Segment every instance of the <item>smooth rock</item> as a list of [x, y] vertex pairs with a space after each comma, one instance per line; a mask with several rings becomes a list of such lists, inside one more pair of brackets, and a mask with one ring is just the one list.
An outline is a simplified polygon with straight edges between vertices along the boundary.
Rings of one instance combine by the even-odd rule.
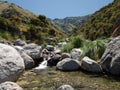
[[56, 68], [63, 71], [75, 71], [79, 69], [80, 67], [80, 62], [77, 60], [69, 58], [66, 58], [62, 60], [63, 61], [58, 62]]
[[17, 50], [12, 47], [8, 45], [2, 44], [0, 44], [0, 83], [7, 81], [14, 81], [12, 82], [16, 81], [17, 81], [17, 80], [24, 70], [25, 68], [24, 64], [24, 60], [22, 59], [20, 55], [17, 51], [15, 51]]
[[101, 73], [102, 71], [101, 67], [100, 66], [97, 62], [93, 60], [88, 57], [84, 57], [81, 62], [81, 68], [86, 71], [96, 73]]
[[20, 86], [13, 82], [12, 82], [6, 81], [8, 82], [1, 83], [0, 86], [0, 90], [23, 90]]

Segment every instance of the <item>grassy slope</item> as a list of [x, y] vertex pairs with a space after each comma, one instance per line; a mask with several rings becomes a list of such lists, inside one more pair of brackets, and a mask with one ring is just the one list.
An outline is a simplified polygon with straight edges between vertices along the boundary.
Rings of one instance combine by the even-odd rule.
[[110, 37], [113, 32], [114, 28], [114, 25], [117, 19], [120, 18], [120, 0], [114, 0], [114, 2], [109, 4], [109, 5], [106, 6], [102, 8], [98, 11], [96, 12], [91, 16], [89, 21], [85, 24], [84, 25], [84, 26], [78, 28], [77, 34], [79, 32], [80, 34], [80, 32], [84, 33], [85, 37], [89, 39], [94, 40], [97, 38], [103, 38]]
[[34, 41], [32, 42], [41, 43], [48, 37], [50, 37], [61, 38], [65, 36], [65, 35], [62, 31], [57, 28], [58, 27], [53, 26], [51, 22], [47, 20], [47, 19], [44, 15], [40, 15], [38, 16], [32, 13], [27, 10], [25, 10], [18, 6], [12, 3], [13, 4], [6, 2], [0, 2], [0, 39], [3, 39], [14, 40], [20, 37], [23, 39], [28, 39]]

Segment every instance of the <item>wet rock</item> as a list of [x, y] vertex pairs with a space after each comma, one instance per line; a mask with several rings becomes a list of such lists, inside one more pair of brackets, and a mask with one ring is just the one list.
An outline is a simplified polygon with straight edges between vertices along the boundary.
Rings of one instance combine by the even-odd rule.
[[75, 71], [79, 69], [80, 67], [80, 62], [77, 60], [69, 58], [66, 58], [62, 60], [63, 61], [58, 62], [56, 68], [57, 66], [57, 69], [64, 71]]
[[100, 66], [97, 62], [93, 60], [88, 57], [84, 57], [81, 62], [81, 68], [86, 71], [96, 73], [101, 73], [102, 71], [101, 67]]
[[13, 82], [3, 82], [5, 83], [1, 83], [0, 86], [0, 90], [23, 90], [20, 86]]
[[75, 48], [73, 50], [72, 48], [71, 54], [71, 58], [74, 59], [80, 60], [83, 52], [81, 49]]
[[75, 90], [72, 86], [68, 85], [64, 85], [60, 86], [57, 90]]
[[100, 63], [102, 67], [102, 69], [106, 72], [108, 72], [114, 75], [115, 75], [119, 76], [120, 74], [120, 36], [115, 38], [114, 38], [109, 44], [106, 49], [100, 61]]
[[12, 47], [8, 45], [2, 44], [0, 44], [0, 83], [7, 81], [17, 81], [17, 80], [24, 70], [25, 69], [24, 62], [19, 53]]
[[43, 61], [40, 65], [39, 63], [39, 66], [34, 68], [33, 71], [36, 73], [41, 74], [39, 73], [44, 74], [48, 73], [47, 72], [47, 61]]
[[48, 66], [56, 66], [57, 64], [60, 60], [61, 59], [61, 55], [57, 54], [55, 55], [48, 60]]

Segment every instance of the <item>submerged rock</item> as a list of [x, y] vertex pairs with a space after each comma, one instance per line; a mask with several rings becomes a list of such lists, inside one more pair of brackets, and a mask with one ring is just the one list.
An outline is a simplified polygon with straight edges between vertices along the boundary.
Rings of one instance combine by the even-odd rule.
[[66, 58], [62, 60], [63, 61], [58, 62], [57, 67], [57, 69], [64, 71], [75, 71], [79, 69], [80, 67], [80, 62], [77, 60], [69, 58]]
[[0, 83], [7, 81], [17, 81], [17, 80], [24, 70], [25, 69], [24, 62], [19, 53], [12, 47], [8, 45], [2, 44], [0, 44]]
[[1, 83], [0, 86], [0, 90], [23, 90], [20, 86], [13, 82], [3, 82], [5, 83]]
[[68, 85], [64, 85], [60, 86], [57, 90], [74, 90], [74, 88], [72, 86]]

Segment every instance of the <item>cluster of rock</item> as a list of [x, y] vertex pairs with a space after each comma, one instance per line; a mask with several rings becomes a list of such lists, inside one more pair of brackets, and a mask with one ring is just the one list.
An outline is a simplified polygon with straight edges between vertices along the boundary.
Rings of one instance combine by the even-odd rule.
[[[94, 60], [93, 60], [86, 56], [83, 59], [82, 57], [83, 51], [80, 49], [76, 48], [72, 49], [71, 53], [61, 53], [61, 48], [66, 42], [59, 43], [57, 46], [48, 45], [44, 48], [36, 44], [32, 43], [27, 44], [27, 43], [21, 40], [20, 39], [13, 43], [0, 41], [0, 46], [0, 86], [0, 90], [7, 90], [9, 89], [3, 89], [4, 87], [7, 88], [11, 88], [11, 86], [15, 86], [16, 87], [12, 87], [16, 90], [23, 90], [16, 85], [14, 85], [13, 81], [14, 82], [18, 80], [18, 79], [25, 69], [30, 69], [35, 68], [33, 70], [34, 71], [40, 72], [40, 70], [38, 69], [43, 69], [42, 70], [46, 68], [46, 66], [56, 66], [56, 69], [63, 71], [74, 71], [83, 69], [83, 70], [94, 73], [101, 73], [105, 72], [110, 73], [114, 75], [120, 75], [120, 36], [111, 41], [106, 49], [106, 50], [101, 59], [99, 62], [99, 63]], [[60, 89], [64, 87], [60, 87], [58, 90], [68, 90], [66, 89]], [[72, 89], [67, 89], [70, 90], [74, 90]], [[34, 68], [36, 66], [38, 66], [38, 67]], [[6, 82], [8, 81], [12, 81], [10, 82]], [[14, 90], [14, 89], [10, 89], [10, 90]], [[40, 68], [41, 67], [42, 65], [42, 68]], [[44, 66], [45, 64], [45, 68]], [[69, 88], [68, 86], [67, 88]]]

